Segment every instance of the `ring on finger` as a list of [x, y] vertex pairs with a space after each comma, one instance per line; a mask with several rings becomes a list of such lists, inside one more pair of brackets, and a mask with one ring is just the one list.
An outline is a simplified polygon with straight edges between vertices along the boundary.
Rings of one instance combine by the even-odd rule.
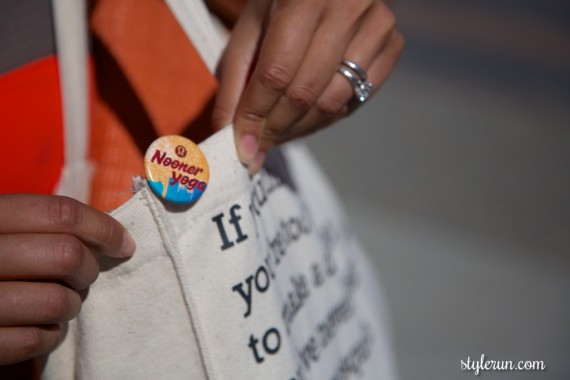
[[[354, 71], [342, 65], [338, 67], [338, 72], [344, 76], [350, 83], [353, 89], [354, 95], [357, 101], [361, 104], [365, 103], [369, 97], [372, 91], [373, 87], [372, 83], [367, 81], [366, 79], [362, 79], [362, 74], [358, 79]], [[361, 69], [364, 74], [364, 78], [366, 77], [366, 73]]]
[[367, 74], [365, 70], [360, 66], [353, 61], [346, 59], [344, 59], [341, 63], [342, 66], [345, 66], [353, 71], [353, 72], [359, 76], [362, 81], [366, 81], [367, 79]]

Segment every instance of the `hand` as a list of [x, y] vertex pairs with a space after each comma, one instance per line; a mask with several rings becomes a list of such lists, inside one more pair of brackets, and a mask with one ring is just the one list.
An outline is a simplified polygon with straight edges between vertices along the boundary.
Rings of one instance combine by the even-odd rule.
[[298, 137], [306, 135], [326, 126], [347, 115], [353, 110], [349, 105], [353, 92], [351, 84], [337, 70], [344, 58], [354, 61], [367, 71], [368, 78], [376, 92], [392, 71], [403, 49], [403, 38], [395, 28], [395, 17], [384, 1], [374, 0], [250, 0], [235, 27], [219, 68], [220, 86], [213, 117], [216, 128], [221, 128], [233, 121], [239, 158], [253, 174], [260, 169], [271, 146]]
[[135, 249], [134, 242], [120, 223], [107, 215], [69, 198], [57, 196], [27, 195], [1, 195], [0, 203], [0, 366], [29, 359], [49, 352], [55, 348], [63, 336], [64, 324], [78, 315], [82, 301], [82, 291], [95, 281], [99, 272], [99, 265], [94, 255], [95, 251], [114, 257], [127, 257], [132, 255]]

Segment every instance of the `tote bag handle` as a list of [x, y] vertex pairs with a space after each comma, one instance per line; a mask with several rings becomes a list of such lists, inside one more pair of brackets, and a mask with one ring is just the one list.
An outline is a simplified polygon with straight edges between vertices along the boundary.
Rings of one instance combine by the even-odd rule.
[[73, 0], [52, 0], [54, 15], [55, 37], [58, 59], [63, 116], [64, 138], [64, 165], [54, 194], [69, 196], [86, 203], [89, 199], [91, 180], [93, 169], [92, 164], [88, 161], [89, 135], [88, 72], [87, 74], [88, 48], [87, 13], [85, 1]]
[[211, 72], [214, 73], [218, 62], [221, 56], [227, 40], [227, 33], [222, 25], [211, 15], [203, 1], [199, 0], [166, 0], [166, 2], [186, 34]]

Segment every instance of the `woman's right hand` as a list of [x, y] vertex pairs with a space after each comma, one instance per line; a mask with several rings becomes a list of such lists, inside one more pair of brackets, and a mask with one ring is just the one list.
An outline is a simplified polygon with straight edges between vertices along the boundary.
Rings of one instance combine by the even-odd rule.
[[18, 195], [0, 195], [0, 366], [20, 362], [52, 351], [63, 338], [65, 323], [78, 315], [82, 302], [82, 292], [98, 278], [99, 266], [94, 255], [95, 251], [117, 258], [129, 257], [134, 253], [135, 243], [120, 223], [108, 215], [67, 197], [40, 195]]

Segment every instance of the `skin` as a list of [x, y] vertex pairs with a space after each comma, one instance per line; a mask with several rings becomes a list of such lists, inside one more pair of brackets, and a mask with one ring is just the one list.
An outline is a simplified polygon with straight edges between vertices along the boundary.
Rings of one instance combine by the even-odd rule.
[[93, 252], [98, 252], [112, 257], [123, 258], [131, 256], [135, 249], [135, 244], [122, 225], [111, 217], [70, 198], [44, 195], [1, 195], [0, 200], [0, 215], [9, 216], [0, 219], [0, 293], [0, 365], [11, 364], [32, 358], [52, 351], [64, 336], [65, 323], [78, 315], [86, 288], [96, 280], [100, 269]]
[[385, 2], [377, 0], [255, 0], [247, 3], [235, 27], [219, 68], [220, 86], [213, 117], [214, 124], [218, 129], [233, 122], [239, 159], [247, 165], [251, 174], [259, 171], [271, 146], [312, 133], [333, 123], [355, 110], [350, 104], [353, 97], [352, 87], [344, 77], [336, 72], [342, 59], [349, 59], [360, 65], [368, 73], [368, 79], [374, 86], [373, 94], [380, 88], [394, 68], [403, 50], [403, 37], [395, 27], [395, 17]]

